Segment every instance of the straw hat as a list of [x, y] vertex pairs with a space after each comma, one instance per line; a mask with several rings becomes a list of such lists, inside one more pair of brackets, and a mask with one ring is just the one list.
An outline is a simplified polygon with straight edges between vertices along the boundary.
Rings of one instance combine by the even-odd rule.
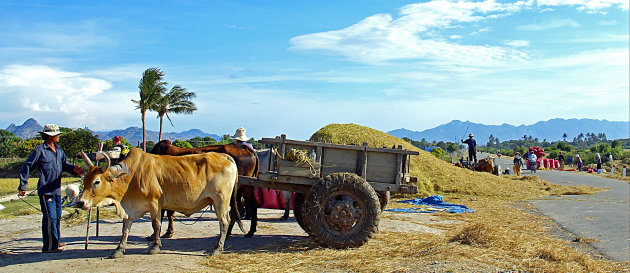
[[40, 131], [39, 133], [48, 135], [53, 137], [61, 134], [61, 133], [58, 126], [54, 124], [46, 124], [44, 127], [43, 131]]
[[234, 139], [242, 141], [247, 141], [250, 139], [246, 136], [245, 132], [247, 131], [242, 127], [241, 127], [239, 128], [238, 128], [233, 136], [230, 137], [233, 139]]

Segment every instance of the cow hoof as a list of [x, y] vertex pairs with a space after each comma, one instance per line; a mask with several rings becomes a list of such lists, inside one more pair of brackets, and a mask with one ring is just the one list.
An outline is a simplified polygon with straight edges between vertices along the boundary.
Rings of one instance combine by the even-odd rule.
[[174, 233], [172, 232], [167, 231], [166, 233], [161, 236], [161, 238], [172, 238]]
[[146, 237], [146, 240], [149, 241], [154, 241], [155, 240], [155, 236], [153, 234], [150, 236]]
[[283, 215], [280, 219], [281, 221], [285, 221], [288, 220], [289, 216], [287, 215]]
[[244, 236], [247, 238], [249, 238], [253, 237], [254, 233], [250, 233], [252, 232], [248, 233]]
[[114, 259], [121, 258], [123, 255], [123, 251], [119, 250], [117, 250], [115, 251], [107, 257], [110, 259]]
[[153, 255], [154, 254], [158, 254], [160, 251], [160, 247], [158, 246], [154, 246], [152, 247], [148, 250], [147, 254]]

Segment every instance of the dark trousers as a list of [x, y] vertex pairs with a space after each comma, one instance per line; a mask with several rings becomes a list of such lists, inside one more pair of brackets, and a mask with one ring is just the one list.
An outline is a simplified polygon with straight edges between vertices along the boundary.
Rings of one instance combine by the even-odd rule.
[[60, 219], [62, 211], [61, 210], [61, 199], [60, 195], [54, 194], [56, 195], [40, 195], [39, 198], [40, 202], [41, 210], [43, 214], [42, 221], [42, 232], [43, 246], [42, 251], [48, 251], [53, 250], [58, 248], [60, 237]]
[[468, 154], [468, 158], [469, 162], [473, 162], [476, 163], [477, 161], [476, 155], [476, 151], [471, 151], [469, 150]]

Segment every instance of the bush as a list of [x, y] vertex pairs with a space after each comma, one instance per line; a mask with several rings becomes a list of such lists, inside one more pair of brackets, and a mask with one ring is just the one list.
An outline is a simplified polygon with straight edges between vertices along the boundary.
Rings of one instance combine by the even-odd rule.
[[190, 143], [186, 141], [178, 140], [177, 139], [171, 143], [174, 144], [172, 145], [182, 148], [193, 148], [193, 147]]

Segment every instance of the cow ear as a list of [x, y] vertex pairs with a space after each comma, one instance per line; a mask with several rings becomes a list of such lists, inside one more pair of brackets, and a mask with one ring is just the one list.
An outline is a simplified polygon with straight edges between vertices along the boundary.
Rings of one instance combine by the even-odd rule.
[[118, 178], [124, 175], [127, 175], [131, 173], [131, 171], [128, 167], [124, 162], [121, 162], [117, 165], [113, 166], [109, 168], [110, 174], [110, 178], [113, 180]]

